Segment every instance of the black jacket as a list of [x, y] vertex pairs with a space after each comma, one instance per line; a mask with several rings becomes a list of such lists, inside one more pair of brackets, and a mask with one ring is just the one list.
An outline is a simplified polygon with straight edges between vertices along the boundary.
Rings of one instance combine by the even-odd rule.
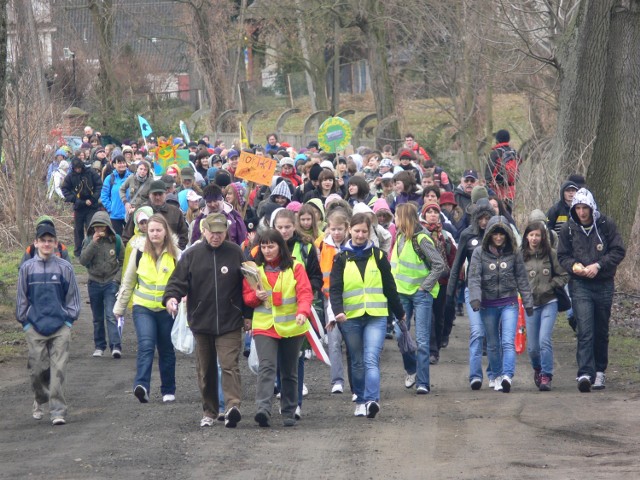
[[[80, 159], [74, 158], [72, 161], [72, 169], [64, 179], [61, 188], [65, 201], [74, 204], [74, 210], [86, 208], [94, 209], [98, 209], [102, 186], [102, 180], [98, 174], [94, 169], [85, 167]], [[83, 170], [79, 173], [76, 173], [74, 168], [82, 166]], [[86, 204], [86, 200], [90, 200], [91, 205]]]
[[241, 248], [230, 241], [224, 241], [216, 250], [204, 241], [186, 250], [182, 255], [170, 278], [163, 297], [163, 305], [170, 297], [180, 300], [183, 296], [188, 295], [187, 306], [189, 326], [194, 333], [220, 335], [239, 329], [243, 326], [243, 318], [252, 318], [252, 309], [245, 306], [242, 295], [242, 280], [241, 265], [244, 260]]

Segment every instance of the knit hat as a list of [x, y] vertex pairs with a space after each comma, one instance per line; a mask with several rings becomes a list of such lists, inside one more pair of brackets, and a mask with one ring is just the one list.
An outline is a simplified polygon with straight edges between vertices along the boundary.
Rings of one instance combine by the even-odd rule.
[[68, 156], [67, 151], [61, 148], [57, 150], [56, 150], [55, 154], [56, 158], [58, 156], [62, 156], [65, 160]]
[[377, 214], [379, 211], [383, 211], [385, 210], [391, 213], [391, 211], [387, 201], [383, 198], [379, 198], [374, 204], [373, 208], [373, 212]]
[[320, 173], [324, 170], [323, 169], [319, 164], [314, 164], [311, 168], [309, 174], [310, 180], [314, 181], [318, 181]]
[[474, 205], [478, 200], [482, 198], [488, 198], [488, 192], [486, 188], [486, 187], [477, 185], [479, 186], [474, 187], [471, 193], [471, 201]]
[[238, 198], [238, 202], [241, 207], [244, 206], [246, 194], [246, 188], [240, 182], [236, 182], [231, 184], [231, 185], [234, 189], [237, 197]]
[[398, 154], [398, 158], [401, 159], [408, 159], [412, 160], [416, 158], [415, 157], [414, 152], [407, 148], [402, 148]]
[[213, 181], [216, 175], [216, 174], [219, 169], [215, 167], [210, 167], [207, 171], [207, 178], [209, 182]]
[[434, 209], [438, 211], [439, 212], [441, 212], [441, 210], [440, 206], [436, 203], [428, 203], [430, 204], [425, 204], [422, 209], [423, 216], [429, 209]]
[[322, 162], [321, 161], [320, 166], [324, 169], [328, 169], [332, 171], [334, 171], [334, 167], [331, 161], [326, 160]]
[[454, 192], [444, 192], [441, 194], [440, 201], [440, 205], [451, 204], [455, 206], [457, 206], [457, 202], [455, 201], [455, 197], [453, 193]]
[[337, 200], [341, 200], [342, 198], [339, 194], [335, 193], [332, 193], [326, 197], [324, 204], [325, 210], [331, 202]]
[[301, 209], [302, 205], [301, 203], [296, 201], [291, 201], [286, 207], [287, 210], [290, 210], [296, 213]]
[[218, 171], [215, 176], [214, 183], [218, 185], [219, 187], [223, 188], [227, 186], [231, 183], [231, 178], [229, 174], [229, 173], [224, 170], [218, 170]]
[[128, 145], [126, 145], [122, 147], [122, 153], [123, 155], [128, 152], [129, 153], [133, 153], [133, 149]]
[[281, 168], [282, 167], [285, 165], [289, 165], [293, 167], [295, 166], [295, 163], [293, 159], [289, 157], [284, 157], [280, 160], [279, 164]]
[[286, 197], [290, 202], [291, 200], [291, 192], [289, 188], [287, 183], [284, 181], [279, 182], [271, 192], [271, 197], [277, 196], [277, 195]]

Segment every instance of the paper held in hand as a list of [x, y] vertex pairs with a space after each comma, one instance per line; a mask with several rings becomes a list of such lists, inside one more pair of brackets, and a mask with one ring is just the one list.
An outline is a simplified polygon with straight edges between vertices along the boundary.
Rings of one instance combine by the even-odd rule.
[[[257, 291], [260, 290], [265, 290], [259, 272], [257, 265], [252, 261], [242, 262], [241, 268], [241, 272], [251, 288]], [[269, 298], [263, 302], [266, 308], [271, 308], [271, 302]]]

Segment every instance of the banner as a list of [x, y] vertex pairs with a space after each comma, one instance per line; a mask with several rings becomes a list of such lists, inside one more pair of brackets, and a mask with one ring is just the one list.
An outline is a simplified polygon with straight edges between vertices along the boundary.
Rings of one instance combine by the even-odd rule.
[[145, 139], [150, 136], [153, 131], [150, 125], [147, 120], [142, 117], [142, 116], [138, 115], [138, 118], [142, 136]]
[[253, 182], [261, 185], [270, 186], [272, 181], [275, 170], [277, 165], [277, 161], [271, 158], [256, 155], [241, 151], [235, 176], [243, 179], [249, 182]]
[[169, 166], [176, 164], [179, 169], [190, 166], [189, 159], [189, 151], [186, 149], [177, 150], [177, 146], [173, 145], [173, 138], [169, 136], [169, 139], [165, 141], [158, 140], [158, 147], [150, 150], [151, 152], [155, 154], [154, 173], [156, 176], [160, 176], [164, 174]]
[[350, 143], [352, 135], [351, 127], [348, 121], [340, 117], [330, 117], [321, 124], [318, 133], [318, 142], [321, 149], [329, 153], [336, 153], [345, 150]]

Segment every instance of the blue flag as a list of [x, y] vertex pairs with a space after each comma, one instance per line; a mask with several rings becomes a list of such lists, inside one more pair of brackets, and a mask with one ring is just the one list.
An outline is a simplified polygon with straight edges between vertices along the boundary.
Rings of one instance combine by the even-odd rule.
[[189, 133], [186, 125], [184, 121], [180, 120], [179, 123], [180, 130], [187, 144], [191, 142]]
[[138, 118], [142, 135], [145, 139], [146, 138], [151, 135], [153, 131], [150, 125], [147, 120], [142, 117], [142, 116], [138, 115]]

